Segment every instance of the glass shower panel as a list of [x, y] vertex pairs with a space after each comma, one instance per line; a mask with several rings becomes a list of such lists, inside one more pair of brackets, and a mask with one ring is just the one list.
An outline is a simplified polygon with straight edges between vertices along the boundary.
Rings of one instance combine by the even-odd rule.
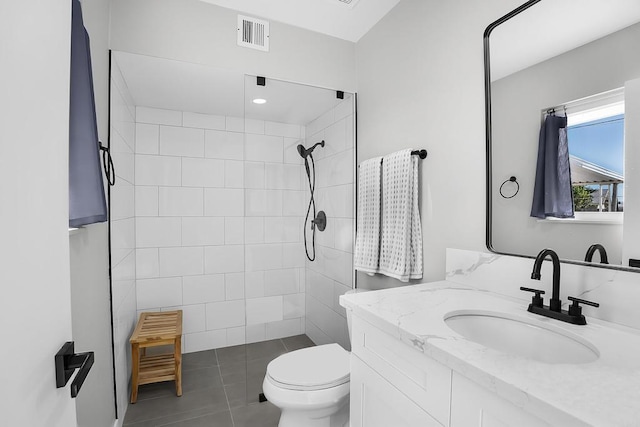
[[247, 403], [258, 403], [267, 364], [277, 356], [309, 345], [337, 342], [348, 348], [349, 344], [344, 310], [338, 305], [338, 296], [353, 287], [352, 258], [354, 235], [355, 130], [355, 94], [255, 76], [246, 75], [244, 89], [244, 222], [245, 267], [244, 278], [245, 318], [244, 339], [247, 344], [243, 356], [246, 368], [245, 387]]

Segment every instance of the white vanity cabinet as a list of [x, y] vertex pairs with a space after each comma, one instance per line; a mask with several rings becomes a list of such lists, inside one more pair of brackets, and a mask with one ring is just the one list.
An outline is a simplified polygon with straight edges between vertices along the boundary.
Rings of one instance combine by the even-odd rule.
[[356, 356], [353, 356], [351, 362], [351, 404], [350, 427], [411, 427], [415, 426], [434, 427], [443, 426], [411, 399]]
[[[450, 427], [509, 427], [513, 426], [524, 427], [550, 427], [551, 425], [517, 407], [462, 376], [454, 372], [452, 379], [451, 412], [451, 418]], [[571, 425], [558, 422], [553, 424], [565, 426]]]
[[462, 376], [354, 315], [352, 327], [352, 337], [350, 415], [352, 427], [502, 427], [545, 427], [551, 425], [528, 413]]
[[451, 378], [451, 370], [398, 341], [391, 336], [355, 316], [352, 320], [351, 391], [351, 427], [397, 427], [432, 426], [436, 427], [449, 425]]

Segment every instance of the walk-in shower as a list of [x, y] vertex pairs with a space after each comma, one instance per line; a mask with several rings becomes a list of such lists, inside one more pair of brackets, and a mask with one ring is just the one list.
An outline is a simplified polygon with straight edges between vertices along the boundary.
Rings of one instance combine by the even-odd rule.
[[[303, 226], [303, 232], [305, 251], [307, 258], [311, 261], [315, 261], [315, 238], [316, 228], [320, 231], [324, 231], [326, 224], [326, 216], [324, 211], [320, 211], [316, 213], [316, 208], [314, 195], [316, 179], [315, 174], [315, 164], [312, 153], [317, 146], [324, 147], [325, 141], [323, 140], [306, 149], [301, 143], [297, 147], [297, 151], [304, 160], [305, 168], [308, 180], [310, 195], [310, 199]], [[310, 222], [310, 229], [312, 233], [311, 244], [311, 254], [310, 256], [307, 240], [307, 224]], [[312, 210], [314, 214], [309, 222], [309, 218]], [[309, 158], [311, 161], [311, 168], [309, 164]]]
[[[349, 344], [346, 327], [333, 327], [346, 322], [340, 308], [326, 302], [326, 289], [336, 296], [354, 287], [352, 263], [355, 220], [355, 94], [250, 75], [209, 66], [121, 52], [113, 52], [111, 129], [121, 130], [111, 142], [123, 156], [114, 158], [119, 176], [112, 190], [113, 212], [112, 257], [114, 301], [114, 359], [118, 408], [128, 408], [129, 421], [144, 422], [157, 419], [151, 400], [176, 401], [172, 394], [128, 405], [130, 374], [130, 339], [139, 313], [183, 308], [183, 357], [217, 361], [216, 371], [225, 378], [223, 387], [210, 376], [210, 363], [193, 368], [200, 392], [208, 392], [213, 404], [228, 408], [226, 418], [254, 410], [260, 400], [265, 368], [275, 356], [311, 342]], [[278, 424], [268, 419], [274, 409], [263, 404], [259, 412], [247, 425]], [[134, 175], [134, 163], [147, 173]], [[151, 397], [158, 389], [144, 385]], [[319, 209], [331, 216], [329, 226]], [[233, 394], [235, 403], [226, 401], [227, 392]], [[158, 78], [149, 83], [149, 69]], [[300, 245], [308, 242], [307, 255]], [[254, 99], [267, 100], [260, 105]]]

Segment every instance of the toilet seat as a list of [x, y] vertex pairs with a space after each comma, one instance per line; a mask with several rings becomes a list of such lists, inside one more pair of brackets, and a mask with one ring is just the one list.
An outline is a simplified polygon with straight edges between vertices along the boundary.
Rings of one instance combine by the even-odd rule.
[[349, 382], [350, 376], [350, 370], [349, 353], [339, 345], [334, 343], [298, 350], [282, 355], [270, 362], [267, 368], [268, 379], [275, 385], [283, 389], [305, 391], [330, 389]]

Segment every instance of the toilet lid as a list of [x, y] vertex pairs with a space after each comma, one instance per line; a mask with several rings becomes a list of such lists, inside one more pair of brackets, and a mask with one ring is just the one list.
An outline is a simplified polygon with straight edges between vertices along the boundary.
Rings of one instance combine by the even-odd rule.
[[337, 344], [327, 344], [298, 350], [279, 356], [268, 364], [267, 373], [277, 386], [288, 389], [299, 390], [316, 390], [334, 387], [348, 382], [350, 368], [349, 353]]

